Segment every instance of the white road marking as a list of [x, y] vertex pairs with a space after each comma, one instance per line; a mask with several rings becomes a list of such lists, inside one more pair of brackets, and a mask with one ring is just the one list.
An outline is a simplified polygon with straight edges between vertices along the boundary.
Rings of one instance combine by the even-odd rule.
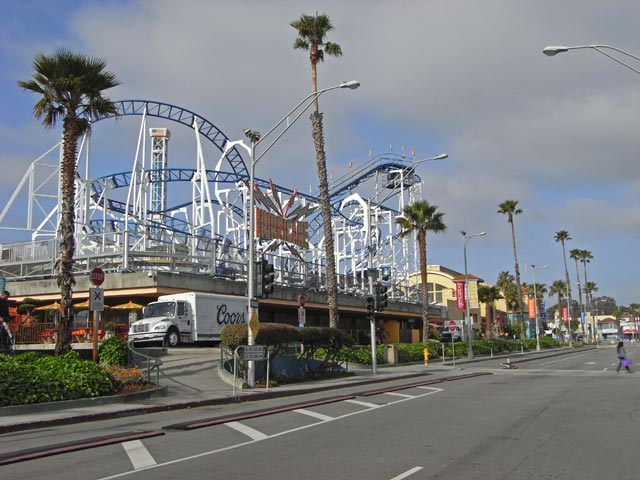
[[416, 398], [416, 396], [412, 395], [405, 394], [394, 392], [384, 392], [385, 395], [389, 395], [401, 397], [406, 398]]
[[122, 445], [132, 464], [134, 469], [138, 469], [156, 465], [157, 463], [140, 440], [131, 440], [133, 441], [123, 442]]
[[573, 356], [570, 357], [566, 357], [559, 360], [552, 361], [541, 363], [541, 365], [547, 365], [562, 362], [568, 360], [582, 357], [586, 355], [587, 354], [581, 354]]
[[334, 417], [333, 417], [316, 412], [310, 410], [304, 409], [295, 409], [294, 412], [300, 413], [320, 420], [326, 421], [330, 421], [334, 419]]
[[344, 401], [346, 402], [371, 408], [378, 408], [382, 406], [380, 405], [368, 402], [356, 400], [354, 399], [348, 399]]
[[[260, 432], [250, 429], [255, 432], [263, 437], [209, 451], [203, 452], [153, 465], [143, 468], [147, 470], [153, 469], [186, 462], [197, 459], [241, 448], [262, 440], [274, 438], [315, 427], [324, 423], [315, 423], [276, 433], [270, 436], [265, 436]], [[374, 409], [382, 408], [399, 403], [430, 395], [438, 392], [430, 392], [409, 398], [403, 398], [396, 401], [381, 405], [349, 399], [344, 401], [370, 407], [367, 409], [349, 413], [334, 418], [334, 421], [369, 412]], [[99, 480], [111, 480], [131, 476], [140, 470], [133, 470], [131, 471], [123, 472], [98, 479]], [[250, 428], [235, 422], [231, 422], [224, 424], [230, 426], [235, 423], [245, 429]], [[415, 473], [416, 470], [413, 469], [405, 473]], [[407, 477], [394, 477], [399, 479]], [[444, 389], [436, 389], [440, 392]], [[424, 467], [414, 467], [421, 469]]]
[[238, 422], [229, 422], [224, 424], [235, 430], [248, 436], [253, 440], [262, 440], [268, 438], [269, 436], [265, 434], [243, 424]]
[[400, 480], [404, 479], [417, 472], [423, 469], [424, 467], [417, 466], [401, 474], [396, 476], [389, 480]]
[[444, 389], [432, 387], [426, 386], [418, 386], [417, 388], [431, 390], [427, 395], [440, 392]]

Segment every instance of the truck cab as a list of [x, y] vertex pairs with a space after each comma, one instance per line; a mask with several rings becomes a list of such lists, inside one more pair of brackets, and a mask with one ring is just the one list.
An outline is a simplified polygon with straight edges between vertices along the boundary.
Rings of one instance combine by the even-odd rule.
[[165, 342], [169, 346], [174, 347], [180, 344], [182, 335], [189, 335], [192, 323], [192, 313], [188, 302], [181, 300], [171, 300], [167, 301], [159, 301], [150, 303], [143, 311], [143, 318], [135, 322], [130, 326], [129, 333], [129, 339], [135, 342]]

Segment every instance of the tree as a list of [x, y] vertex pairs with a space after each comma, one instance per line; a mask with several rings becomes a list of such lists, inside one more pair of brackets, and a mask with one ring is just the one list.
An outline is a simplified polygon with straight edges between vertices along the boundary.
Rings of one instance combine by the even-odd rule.
[[511, 309], [512, 315], [515, 311], [515, 306], [517, 303], [517, 292], [516, 287], [514, 281], [514, 276], [507, 271], [501, 271], [498, 276], [496, 283], [496, 285], [500, 290], [506, 302], [507, 310]]
[[583, 290], [585, 294], [585, 302], [589, 307], [589, 311], [593, 310], [593, 308], [591, 292], [588, 288], [589, 283], [588, 279], [587, 270], [587, 265], [593, 257], [590, 251], [586, 250], [580, 250], [579, 257], [580, 262], [583, 264], [584, 278], [584, 283]]
[[580, 254], [582, 250], [578, 249], [571, 249], [570, 252], [570, 259], [574, 259], [576, 268], [576, 276], [578, 284], [579, 301], [581, 312], [582, 317], [583, 306], [582, 287], [579, 270], [579, 265], [578, 265], [580, 258]]
[[[562, 314], [562, 307], [561, 309], [562, 302], [562, 298], [564, 298], [565, 293], [567, 290], [566, 283], [561, 280], [557, 280], [553, 282], [549, 291], [549, 297], [557, 296], [557, 305], [559, 320], [561, 326], [563, 321]], [[568, 317], [571, 317], [570, 313]], [[567, 325], [567, 330], [569, 327]], [[570, 305], [570, 303], [567, 304]]]
[[427, 277], [427, 247], [426, 240], [428, 231], [439, 233], [446, 231], [446, 226], [443, 221], [444, 213], [437, 211], [439, 207], [423, 200], [421, 200], [405, 207], [401, 216], [396, 219], [396, 223], [400, 226], [402, 230], [400, 236], [405, 237], [415, 232], [419, 250], [420, 272], [422, 295], [423, 310], [422, 314], [423, 330], [423, 344], [426, 344], [429, 333], [429, 314], [428, 309], [429, 303]]
[[516, 239], [514, 221], [514, 216], [523, 212], [523, 210], [518, 207], [518, 200], [506, 200], [499, 204], [499, 209], [496, 213], [507, 215], [507, 220], [511, 227], [512, 241], [515, 265], [515, 278], [517, 293], [517, 302], [520, 319], [521, 329], [520, 335], [522, 340], [524, 339], [524, 325], [522, 295], [519, 265], [518, 261]]
[[26, 90], [41, 95], [33, 109], [34, 116], [41, 119], [45, 128], [52, 128], [61, 120], [63, 125], [63, 151], [60, 167], [60, 179], [61, 199], [58, 235], [60, 246], [57, 264], [57, 283], [61, 291], [60, 320], [56, 337], [55, 354], [60, 355], [70, 350], [72, 325], [73, 321], [72, 289], [75, 282], [72, 270], [75, 250], [75, 190], [77, 144], [79, 137], [90, 130], [90, 119], [98, 116], [117, 113], [114, 103], [101, 93], [105, 90], [117, 86], [119, 82], [114, 74], [105, 70], [107, 64], [102, 59], [74, 53], [66, 49], [60, 49], [51, 55], [37, 54], [33, 62], [34, 73], [29, 81], [18, 81], [18, 85]]
[[[565, 230], [562, 230], [555, 233], [554, 239], [556, 242], [560, 242], [562, 247], [563, 260], [565, 272], [565, 281], [568, 288], [568, 304], [571, 305], [572, 303], [572, 291], [571, 284], [567, 262], [565, 242], [572, 239], [569, 232]], [[584, 335], [584, 325], [582, 325], [582, 332]]]
[[[311, 115], [313, 141], [315, 146], [320, 196], [320, 205], [323, 222], [324, 242], [327, 279], [327, 300], [329, 311], [329, 326], [336, 328], [338, 319], [337, 276], [334, 247], [331, 208], [327, 175], [326, 156], [324, 149], [324, 139], [322, 119], [323, 115], [319, 111], [317, 95], [314, 102], [314, 111]], [[326, 34], [334, 28], [328, 16], [315, 14], [315, 16], [303, 15], [297, 20], [291, 22], [290, 25], [299, 32], [294, 44], [294, 49], [308, 50], [311, 66], [312, 86], [313, 92], [317, 93], [317, 63], [324, 61], [324, 54], [332, 56], [342, 56], [342, 51], [340, 45], [330, 42], [325, 42]]]
[[485, 333], [485, 338], [491, 341], [494, 337], [494, 331], [493, 329], [496, 323], [495, 314], [495, 301], [504, 298], [500, 293], [500, 289], [497, 286], [481, 285], [478, 288], [478, 298], [480, 302], [485, 303], [487, 310], [487, 319], [486, 323], [487, 327]]

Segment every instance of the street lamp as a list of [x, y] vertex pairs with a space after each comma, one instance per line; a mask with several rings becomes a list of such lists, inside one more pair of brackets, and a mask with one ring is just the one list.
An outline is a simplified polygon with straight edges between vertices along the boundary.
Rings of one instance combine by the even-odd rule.
[[[372, 230], [372, 213], [371, 204], [374, 199], [379, 206], [397, 193], [394, 189], [385, 197], [380, 201], [376, 200], [382, 191], [367, 199], [367, 220], [366, 227], [368, 259], [368, 264], [369, 268], [373, 268], [373, 253]], [[393, 170], [389, 173], [400, 174], [400, 214], [403, 215], [404, 203], [404, 192], [403, 188], [404, 182], [404, 175], [407, 174], [411, 175], [419, 164], [429, 161], [434, 161], [448, 158], [448, 154], [443, 153], [436, 156], [415, 161], [406, 167], [398, 170]], [[375, 313], [370, 322], [371, 351], [372, 359], [372, 373], [377, 374], [375, 334]], [[368, 287], [369, 295], [373, 295], [373, 278], [370, 274], [368, 278], [369, 283]]]
[[474, 237], [482, 236], [486, 235], [486, 232], [481, 232], [468, 236], [466, 231], [462, 230], [461, 233], [463, 237], [464, 264], [465, 286], [465, 295], [466, 313], [468, 341], [468, 360], [473, 360], [474, 357], [472, 341], [472, 324], [470, 315], [469, 296], [468, 282], [467, 259], [466, 247], [468, 240]]
[[537, 289], [535, 273], [537, 269], [544, 269], [549, 267], [549, 265], [545, 265], [537, 267], [533, 264], [531, 264], [532, 269], [533, 273], [534, 299], [534, 310], [536, 329], [536, 352], [541, 352], [539, 336], [540, 338], [540, 328], [538, 316], [537, 295]]
[[[258, 162], [301, 116], [307, 110], [311, 107], [321, 94], [332, 90], [344, 88], [353, 90], [360, 86], [360, 82], [353, 80], [319, 90], [308, 95], [292, 109], [277, 123], [263, 135], [258, 132], [247, 129], [242, 130], [251, 143], [249, 147], [242, 140], [226, 143], [223, 152], [224, 157], [232, 147], [240, 146], [246, 150], [249, 155], [250, 161], [249, 201], [248, 256], [247, 285], [247, 294], [249, 321], [247, 322], [248, 334], [247, 345], [254, 345], [254, 338], [249, 324], [252, 318], [257, 318], [257, 302], [255, 302], [255, 267], [254, 263], [255, 259], [255, 198], [254, 194], [255, 166]], [[256, 147], [286, 122], [286, 126], [260, 154], [256, 156]], [[255, 365], [254, 361], [248, 361], [247, 383], [250, 388], [255, 387]]]
[[582, 45], [578, 46], [548, 46], [543, 49], [543, 53], [548, 56], [554, 56], [560, 53], [566, 52], [570, 50], [581, 49], [592, 49], [604, 55], [640, 75], [640, 70], [637, 69], [626, 63], [615, 56], [610, 54], [605, 51], [606, 49], [615, 51], [636, 60], [640, 61], [640, 57], [634, 55], [616, 47], [605, 45]]

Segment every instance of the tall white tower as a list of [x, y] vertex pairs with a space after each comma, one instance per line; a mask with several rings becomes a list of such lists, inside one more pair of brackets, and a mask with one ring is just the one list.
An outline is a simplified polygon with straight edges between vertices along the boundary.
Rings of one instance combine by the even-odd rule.
[[167, 205], [166, 191], [167, 193], [166, 173], [165, 171], [168, 165], [168, 142], [171, 136], [170, 131], [166, 128], [150, 128], [149, 133], [152, 142], [151, 149], [151, 163], [150, 182], [151, 190], [149, 210], [156, 221], [162, 222], [163, 216], [160, 212], [165, 212]]

